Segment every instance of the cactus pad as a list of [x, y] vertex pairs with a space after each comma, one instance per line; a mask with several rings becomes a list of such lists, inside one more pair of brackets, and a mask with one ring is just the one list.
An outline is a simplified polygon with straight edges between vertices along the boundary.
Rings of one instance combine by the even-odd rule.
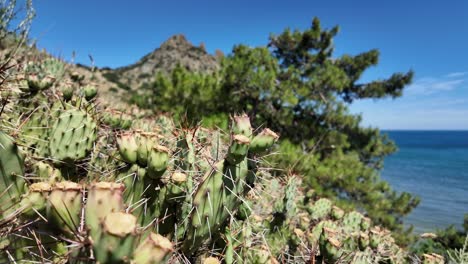
[[96, 139], [97, 130], [97, 126], [93, 119], [85, 112], [73, 109], [71, 110], [67, 110], [60, 114], [52, 128], [50, 135], [50, 141], [49, 148], [51, 157], [56, 160], [69, 163], [84, 159], [91, 150]]

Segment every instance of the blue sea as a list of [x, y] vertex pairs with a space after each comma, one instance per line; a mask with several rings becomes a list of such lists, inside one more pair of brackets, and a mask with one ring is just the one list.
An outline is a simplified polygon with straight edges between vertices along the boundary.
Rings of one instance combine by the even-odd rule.
[[468, 212], [468, 131], [382, 131], [388, 134], [391, 139], [395, 141], [399, 148], [398, 151], [385, 159], [385, 166], [382, 172], [382, 178], [389, 182], [396, 191], [405, 191], [417, 195], [421, 198], [421, 202], [417, 208], [404, 219], [406, 224], [414, 224], [416, 232], [422, 232], [433, 231], [437, 228], [444, 228], [452, 223], [461, 228], [464, 214]]

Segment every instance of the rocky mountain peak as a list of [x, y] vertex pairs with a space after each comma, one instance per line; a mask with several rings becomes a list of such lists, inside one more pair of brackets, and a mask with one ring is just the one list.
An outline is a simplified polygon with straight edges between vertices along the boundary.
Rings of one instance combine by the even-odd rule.
[[178, 34], [172, 36], [164, 42], [161, 45], [159, 49], [163, 50], [168, 49], [187, 49], [194, 46], [186, 39], [186, 37], [182, 34]]
[[143, 57], [134, 64], [114, 70], [114, 73], [119, 76], [119, 82], [128, 86], [132, 89], [136, 89], [145, 83], [152, 82], [157, 72], [170, 72], [179, 64], [190, 71], [199, 72], [212, 72], [219, 68], [219, 64], [216, 58], [212, 55], [206, 52], [204, 48], [200, 46], [195, 46], [188, 41], [184, 35], [180, 34], [171, 37], [161, 44], [161, 46]]

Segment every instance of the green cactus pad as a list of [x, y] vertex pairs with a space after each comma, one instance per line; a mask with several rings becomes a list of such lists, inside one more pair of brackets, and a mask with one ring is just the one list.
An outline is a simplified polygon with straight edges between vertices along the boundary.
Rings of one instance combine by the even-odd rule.
[[233, 164], [237, 164], [243, 160], [246, 156], [248, 152], [250, 143], [250, 139], [247, 137], [243, 135], [239, 134], [240, 135], [235, 135], [233, 136], [231, 145], [229, 148], [228, 153], [226, 159], [229, 163]]
[[321, 198], [315, 202], [313, 206], [308, 208], [308, 210], [310, 213], [313, 220], [318, 220], [323, 219], [328, 216], [328, 215], [331, 211], [332, 207], [332, 205], [331, 201], [325, 198]]
[[6, 134], [0, 131], [0, 204], [0, 216], [7, 217], [8, 213], [16, 207], [20, 201], [21, 196], [26, 190], [24, 177], [24, 159], [12, 138]]
[[29, 186], [29, 191], [22, 199], [20, 205], [21, 211], [23, 216], [31, 217], [37, 214], [43, 214], [46, 208], [48, 196], [52, 188], [50, 184], [45, 182], [40, 182], [38, 183], [34, 183]]
[[364, 217], [363, 215], [358, 212], [354, 211], [348, 213], [342, 218], [343, 227], [346, 231], [350, 233], [353, 232], [359, 232], [361, 229], [361, 222]]
[[93, 248], [96, 259], [98, 262], [103, 264], [110, 263], [127, 263], [131, 258], [135, 245], [137, 222], [137, 218], [133, 215], [120, 212], [107, 214], [103, 223], [101, 233], [96, 240], [93, 241]]
[[99, 182], [93, 183], [88, 187], [88, 196], [85, 211], [85, 215], [86, 225], [90, 231], [90, 234], [93, 239], [97, 240], [100, 233], [101, 226], [106, 216], [111, 213], [123, 210], [123, 199], [124, 185], [119, 183], [107, 182]]
[[97, 130], [97, 126], [93, 119], [86, 113], [80, 110], [72, 109], [73, 110], [68, 110], [61, 113], [51, 130], [49, 148], [51, 157], [55, 160], [67, 163], [72, 163], [85, 158], [92, 148], [96, 139]]
[[52, 186], [51, 192], [49, 196], [47, 208], [47, 217], [53, 225], [67, 234], [67, 235], [72, 236], [76, 233], [80, 223], [80, 219], [82, 204], [82, 196], [83, 186], [74, 182], [66, 181], [59, 182]]

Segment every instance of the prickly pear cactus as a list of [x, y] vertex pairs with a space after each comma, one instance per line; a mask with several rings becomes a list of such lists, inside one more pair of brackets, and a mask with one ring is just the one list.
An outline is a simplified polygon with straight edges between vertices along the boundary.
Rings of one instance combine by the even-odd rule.
[[[257, 173], [262, 173], [256, 165], [259, 153], [265, 153], [278, 138], [272, 131], [257, 135], [261, 142], [254, 153], [249, 151], [250, 143], [256, 137], [246, 115], [233, 116], [231, 130], [227, 134], [202, 128], [177, 128], [166, 116], [151, 120], [136, 120], [130, 123], [135, 129], [127, 130], [130, 126], [122, 113], [99, 111], [89, 98], [55, 96], [44, 101], [43, 97], [55, 91], [46, 89], [41, 95], [31, 94], [31, 100], [18, 105], [17, 111], [27, 113], [27, 117], [15, 122], [22, 128], [10, 130], [21, 143], [26, 155], [26, 167], [13, 138], [3, 133], [1, 139], [5, 148], [2, 153], [2, 192], [8, 191], [9, 195], [2, 204], [12, 203], [11, 219], [17, 224], [32, 221], [35, 225], [21, 230], [20, 234], [13, 232], [5, 234], [6, 242], [18, 234], [25, 238], [16, 243], [6, 243], [4, 247], [11, 256], [20, 257], [30, 254], [33, 261], [65, 261], [71, 258], [89, 258], [100, 263], [149, 263], [169, 261], [172, 251], [193, 259], [207, 246], [215, 246], [222, 237], [223, 230], [241, 206], [248, 204], [245, 196], [254, 184]], [[51, 240], [48, 247], [49, 254], [39, 254], [29, 238], [32, 234], [39, 229], [44, 240]], [[261, 255], [252, 255], [251, 259], [262, 258]], [[72, 242], [79, 246], [70, 247]], [[34, 107], [38, 102], [41, 108]], [[20, 246], [25, 249], [14, 250]], [[247, 176], [252, 176], [248, 183]]]
[[30, 62], [26, 69], [26, 75], [27, 85], [24, 90], [28, 92], [33, 93], [50, 88], [58, 78], [59, 79], [62, 77], [64, 72], [64, 67], [63, 63], [56, 59], [48, 59], [38, 62]]
[[[99, 104], [96, 86], [85, 82], [79, 74], [68, 74], [73, 82], [62, 80], [64, 66], [53, 60], [32, 62], [19, 82], [19, 93], [8, 93], [11, 99], [1, 120], [0, 143], [0, 263], [25, 261], [43, 263], [133, 263], [138, 264], [163, 263], [322, 263], [404, 263], [408, 260], [406, 252], [396, 245], [389, 231], [372, 225], [371, 220], [355, 210], [348, 212], [334, 205], [330, 199], [317, 197], [301, 183], [301, 174], [272, 172], [266, 158], [279, 136], [267, 128], [256, 134], [247, 115], [233, 115], [229, 131], [214, 130], [200, 127], [179, 127], [166, 115], [143, 117], [122, 111], [105, 109]], [[427, 255], [426, 263], [434, 263], [435, 255]]]

